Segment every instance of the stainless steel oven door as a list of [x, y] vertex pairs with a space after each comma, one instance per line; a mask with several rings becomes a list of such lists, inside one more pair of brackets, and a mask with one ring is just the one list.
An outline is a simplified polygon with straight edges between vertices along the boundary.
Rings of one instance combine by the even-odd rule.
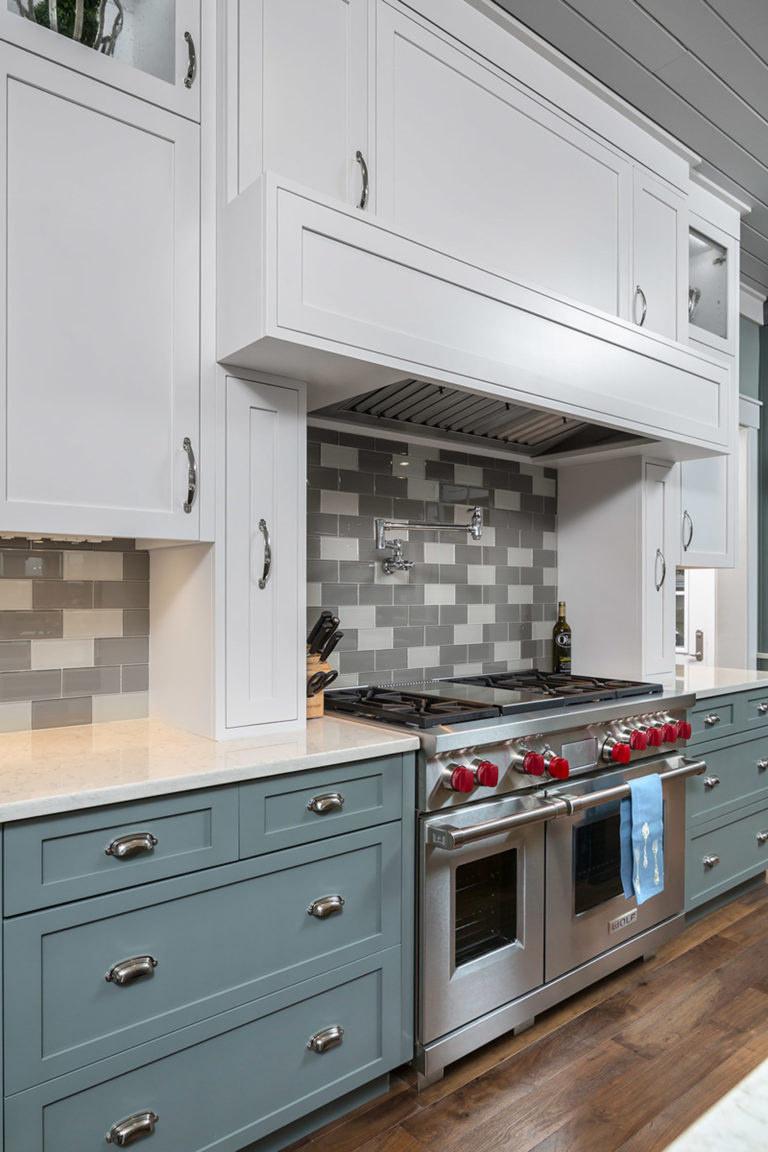
[[[583, 808], [570, 816], [560, 817], [547, 823], [546, 942], [545, 979], [550, 981], [682, 911], [684, 900], [685, 779], [680, 777], [663, 780], [663, 814], [664, 890], [639, 906], [634, 898], [624, 898], [620, 873], [620, 799]], [[655, 772], [662, 774], [675, 766], [676, 758], [653, 761], [549, 791], [548, 796], [572, 800], [621, 785], [631, 779]]]
[[425, 1045], [541, 985], [543, 978], [544, 827], [538, 823], [482, 839], [450, 851], [430, 844], [430, 837], [439, 836], [441, 827], [470, 828], [496, 818], [526, 810], [529, 800], [514, 798], [452, 810], [449, 814], [425, 818], [421, 826], [420, 865], [419, 980], [419, 1041]]

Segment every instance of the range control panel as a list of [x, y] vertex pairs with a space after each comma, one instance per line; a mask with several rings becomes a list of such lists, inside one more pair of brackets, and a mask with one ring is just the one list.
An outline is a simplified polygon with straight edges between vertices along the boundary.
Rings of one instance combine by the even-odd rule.
[[420, 784], [419, 809], [433, 811], [453, 805], [562, 781], [576, 775], [665, 755], [679, 750], [691, 736], [691, 726], [683, 713], [660, 711], [542, 736], [514, 737], [512, 724], [509, 739], [469, 747], [427, 759]]

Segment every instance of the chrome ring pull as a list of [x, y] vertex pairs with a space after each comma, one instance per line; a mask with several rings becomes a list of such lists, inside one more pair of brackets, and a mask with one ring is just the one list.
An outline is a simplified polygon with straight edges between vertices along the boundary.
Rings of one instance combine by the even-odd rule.
[[367, 164], [361, 151], [357, 149], [356, 154], [356, 159], [361, 166], [362, 176], [362, 186], [361, 197], [358, 206], [361, 209], [365, 209], [367, 205], [369, 190], [369, 176]]
[[144, 852], [151, 852], [158, 842], [157, 838], [148, 832], [132, 834], [114, 839], [105, 850], [105, 854], [121, 859], [130, 858]]
[[262, 517], [259, 522], [258, 526], [264, 537], [264, 560], [262, 576], [257, 583], [260, 590], [264, 590], [267, 584], [270, 575], [272, 560], [272, 549], [270, 537], [266, 522]]
[[694, 530], [692, 518], [686, 508], [683, 512], [683, 524], [688, 523], [688, 533], [687, 540], [684, 539], [683, 546], [684, 551], [688, 550], [692, 542]]
[[655, 562], [655, 574], [658, 569], [658, 561], [661, 560], [662, 570], [660, 579], [655, 576], [655, 585], [656, 591], [660, 591], [665, 581], [666, 573], [666, 563], [662, 550], [657, 548]]
[[188, 53], [188, 67], [184, 82], [185, 87], [189, 89], [193, 86], [197, 73], [197, 59], [195, 46], [193, 38], [189, 31], [185, 31], [184, 38], [187, 43]]
[[340, 1025], [335, 1025], [322, 1030], [311, 1037], [307, 1043], [307, 1048], [319, 1054], [322, 1054], [334, 1047], [341, 1045], [344, 1032], [344, 1030]]
[[159, 1121], [159, 1115], [149, 1110], [129, 1117], [115, 1124], [106, 1135], [106, 1141], [120, 1147], [127, 1146], [144, 1137], [151, 1135], [154, 1131], [154, 1127]]
[[647, 299], [642, 287], [638, 284], [635, 289], [635, 297], [640, 296], [642, 300], [642, 311], [640, 319], [638, 322], [639, 326], [643, 326], [647, 315]]
[[105, 976], [105, 980], [120, 986], [124, 986], [142, 977], [151, 975], [159, 963], [152, 956], [146, 955], [127, 959], [114, 965]]
[[191, 441], [189, 437], [185, 437], [183, 441], [183, 448], [187, 455], [188, 459], [188, 490], [187, 499], [183, 507], [185, 513], [191, 513], [196, 496], [197, 490], [197, 469], [195, 456], [193, 450]]

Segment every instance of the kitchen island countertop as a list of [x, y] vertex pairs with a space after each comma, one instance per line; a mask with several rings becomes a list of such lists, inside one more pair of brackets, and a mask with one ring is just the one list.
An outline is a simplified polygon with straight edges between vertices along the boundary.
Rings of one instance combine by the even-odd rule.
[[310, 720], [305, 731], [238, 740], [217, 742], [176, 729], [157, 720], [141, 719], [63, 728], [0, 734], [0, 822], [28, 818], [312, 769], [415, 750], [419, 743], [415, 736], [381, 730], [345, 719], [322, 718]]
[[666, 1152], [754, 1152], [765, 1147], [765, 1132], [768, 1119], [768, 1106], [766, 1102], [768, 1091], [768, 1061], [764, 1061], [716, 1103], [666, 1148]]
[[701, 699], [757, 688], [764, 684], [768, 690], [768, 671], [714, 667], [697, 664], [677, 665], [675, 679], [662, 680], [666, 688], [675, 689], [680, 692], [692, 692]]

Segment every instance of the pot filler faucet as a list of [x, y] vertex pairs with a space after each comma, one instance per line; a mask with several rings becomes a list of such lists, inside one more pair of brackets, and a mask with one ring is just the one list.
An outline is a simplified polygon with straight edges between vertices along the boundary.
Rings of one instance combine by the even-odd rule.
[[475, 540], [479, 540], [482, 535], [483, 520], [481, 507], [476, 506], [467, 510], [472, 513], [470, 523], [466, 525], [453, 525], [440, 522], [424, 522], [392, 521], [381, 518], [375, 518], [375, 534], [377, 550], [392, 548], [392, 555], [382, 561], [383, 572], [388, 575], [400, 570], [410, 570], [415, 562], [405, 559], [403, 551], [404, 541], [398, 537], [387, 542], [385, 533], [394, 530], [435, 530], [443, 532], [450, 531], [466, 532]]

